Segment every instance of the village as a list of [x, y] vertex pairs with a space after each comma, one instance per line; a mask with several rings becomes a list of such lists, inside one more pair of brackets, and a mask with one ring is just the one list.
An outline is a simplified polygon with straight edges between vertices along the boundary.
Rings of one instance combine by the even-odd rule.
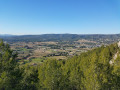
[[106, 43], [109, 41], [107, 39], [106, 42], [102, 41], [103, 40], [98, 41], [94, 41], [82, 39], [81, 40], [70, 42], [71, 41], [57, 42], [53, 41], [41, 42], [20, 42], [10, 43], [10, 47], [15, 51], [13, 52], [17, 52], [18, 54], [18, 58], [17, 58], [21, 63], [22, 64], [30, 62], [33, 64], [32, 61], [36, 63], [35, 61], [39, 62], [39, 60], [44, 61], [44, 59], [54, 59], [61, 60], [70, 58], [76, 55], [80, 55], [83, 52], [85, 52], [94, 48], [99, 47], [102, 45], [106, 45], [110, 43]]

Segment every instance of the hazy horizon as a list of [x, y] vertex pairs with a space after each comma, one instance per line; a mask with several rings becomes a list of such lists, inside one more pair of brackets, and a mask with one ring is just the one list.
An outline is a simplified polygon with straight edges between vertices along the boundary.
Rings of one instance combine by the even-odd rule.
[[98, 35], [96, 34], [101, 35], [109, 35], [120, 34], [120, 33], [113, 33], [109, 34], [108, 32], [108, 34], [104, 33], [89, 33], [87, 34], [88, 33], [84, 34], [71, 33], [49, 33], [37, 34], [1, 34], [0, 32], [0, 35], [15, 35], [19, 36], [24, 35], [39, 35], [52, 34], [70, 34], [83, 35]]

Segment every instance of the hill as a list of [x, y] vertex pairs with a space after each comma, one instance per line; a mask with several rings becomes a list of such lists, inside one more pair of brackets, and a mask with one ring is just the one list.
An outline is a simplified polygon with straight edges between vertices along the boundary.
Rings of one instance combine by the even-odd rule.
[[86, 34], [82, 35], [76, 34], [45, 34], [41, 35], [22, 35], [18, 36], [14, 35], [10, 36], [12, 35], [8, 36], [10, 35], [4, 36], [0, 35], [0, 38], [2, 38], [6, 41], [11, 42], [16, 42], [20, 41], [21, 42], [25, 41], [26, 42], [32, 42], [47, 41], [76, 41], [80, 39], [84, 39], [96, 41], [96, 40], [105, 39], [103, 40], [110, 39], [115, 41], [119, 41], [117, 40], [120, 39], [120, 34], [107, 34], [109, 35], [105, 34], [107, 35], [103, 34]]

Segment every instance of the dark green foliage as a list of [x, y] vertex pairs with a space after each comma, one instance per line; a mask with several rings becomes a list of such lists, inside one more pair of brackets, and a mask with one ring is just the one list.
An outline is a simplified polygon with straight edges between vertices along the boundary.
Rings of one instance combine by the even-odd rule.
[[[16, 58], [16, 53], [15, 55], [11, 49], [10, 51], [9, 45], [5, 44], [1, 40], [0, 45], [0, 89], [3, 90], [119, 90], [120, 88], [120, 50], [117, 45], [118, 44], [114, 44], [107, 46], [103, 46], [99, 48], [97, 48], [82, 54], [78, 56], [75, 56], [67, 60], [47, 60], [43, 63], [38, 66], [24, 66], [21, 68], [19, 68]], [[113, 61], [112, 65], [109, 61]], [[115, 59], [114, 56], [117, 55]]]
[[22, 72], [17, 65], [16, 55], [17, 57], [17, 55], [13, 53], [12, 49], [11, 51], [9, 45], [8, 44], [4, 44], [2, 40], [0, 42], [0, 89], [12, 90], [12, 88], [16, 88], [18, 86], [21, 79], [21, 76]]
[[36, 67], [25, 66], [24, 68], [23, 79], [21, 81], [21, 85], [20, 89], [23, 90], [37, 90], [37, 86], [36, 88], [38, 81], [38, 71]]

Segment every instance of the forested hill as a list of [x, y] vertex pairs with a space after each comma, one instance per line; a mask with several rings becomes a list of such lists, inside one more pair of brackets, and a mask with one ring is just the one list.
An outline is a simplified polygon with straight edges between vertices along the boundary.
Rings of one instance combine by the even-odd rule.
[[44, 34], [42, 35], [22, 35], [18, 36], [14, 35], [0, 35], [0, 38], [4, 39], [4, 40], [9, 42], [24, 41], [28, 42], [43, 41], [75, 41], [81, 39], [94, 40], [105, 39], [109, 39], [117, 41], [119, 38], [120, 40], [120, 34], [107, 34], [109, 35], [105, 34], [82, 34], [84, 35], [80, 34]]
[[10, 50], [9, 45], [7, 45], [2, 42], [0, 44], [0, 89], [3, 90], [119, 90], [120, 88], [120, 49], [117, 44], [112, 44], [108, 46], [102, 46], [98, 48], [92, 50], [85, 53], [83, 53], [79, 56], [75, 56], [72, 58], [65, 60], [47, 60], [43, 63], [41, 65], [35, 66], [24, 66], [20, 67], [17, 63], [18, 61], [15, 59], [16, 55]]

